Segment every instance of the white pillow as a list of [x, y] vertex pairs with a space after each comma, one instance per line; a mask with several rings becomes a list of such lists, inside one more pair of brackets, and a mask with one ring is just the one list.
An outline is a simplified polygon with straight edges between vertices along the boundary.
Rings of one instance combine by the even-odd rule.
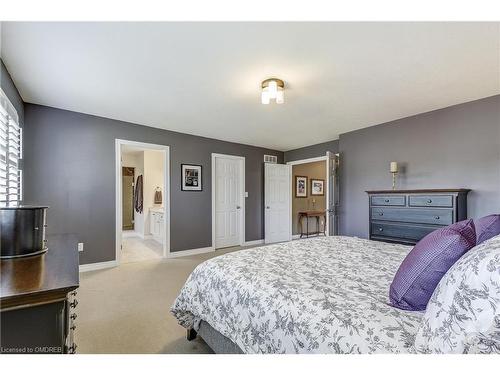
[[418, 352], [427, 353], [464, 353], [493, 352], [500, 351], [500, 344], [497, 325], [500, 320], [500, 235], [484, 242], [470, 250], [459, 259], [442, 278], [432, 295], [427, 307], [415, 340], [415, 347]]

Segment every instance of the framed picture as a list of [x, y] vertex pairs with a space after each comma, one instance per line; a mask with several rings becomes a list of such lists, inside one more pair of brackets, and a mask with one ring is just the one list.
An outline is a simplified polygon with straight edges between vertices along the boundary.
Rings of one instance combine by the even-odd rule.
[[182, 178], [181, 183], [181, 191], [202, 191], [202, 165], [181, 164], [181, 174]]
[[302, 197], [307, 197], [307, 182], [308, 178], [305, 176], [295, 176], [295, 197], [299, 198]]
[[311, 179], [311, 195], [314, 196], [323, 196], [324, 194], [324, 180], [322, 179]]

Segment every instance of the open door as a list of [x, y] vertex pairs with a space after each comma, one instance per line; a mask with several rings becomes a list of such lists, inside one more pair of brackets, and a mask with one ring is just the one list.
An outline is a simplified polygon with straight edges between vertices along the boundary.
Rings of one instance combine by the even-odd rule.
[[265, 243], [272, 243], [292, 240], [291, 207], [291, 165], [265, 163]]
[[339, 235], [339, 165], [339, 155], [331, 152], [327, 152], [328, 161], [327, 165], [328, 173], [329, 188], [328, 195], [328, 236]]
[[134, 230], [134, 168], [128, 167], [122, 167], [122, 230]]

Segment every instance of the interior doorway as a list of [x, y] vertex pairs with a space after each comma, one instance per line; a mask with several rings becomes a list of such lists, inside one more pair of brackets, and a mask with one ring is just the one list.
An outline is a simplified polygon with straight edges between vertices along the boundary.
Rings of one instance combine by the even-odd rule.
[[338, 205], [339, 201], [338, 188], [338, 177], [339, 155], [328, 151], [324, 156], [293, 161], [286, 163], [292, 167], [291, 186], [292, 195], [291, 208], [292, 235], [294, 239], [316, 235], [334, 235], [338, 234]]
[[169, 150], [167, 146], [121, 140], [116, 140], [116, 260], [118, 264], [149, 260], [159, 260], [169, 255], [170, 249], [170, 219]]
[[327, 205], [326, 182], [327, 176], [326, 161], [323, 157], [322, 160], [303, 162], [292, 165], [292, 234], [294, 238], [308, 237], [312, 235], [325, 235], [327, 228], [326, 222], [327, 218]]

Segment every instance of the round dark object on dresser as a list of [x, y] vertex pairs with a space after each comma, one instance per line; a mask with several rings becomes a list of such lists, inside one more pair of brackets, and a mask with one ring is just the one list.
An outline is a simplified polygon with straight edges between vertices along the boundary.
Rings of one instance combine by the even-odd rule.
[[21, 257], [40, 254], [47, 251], [46, 236], [46, 226], [47, 206], [20, 206], [16, 207], [0, 207], [0, 259]]

